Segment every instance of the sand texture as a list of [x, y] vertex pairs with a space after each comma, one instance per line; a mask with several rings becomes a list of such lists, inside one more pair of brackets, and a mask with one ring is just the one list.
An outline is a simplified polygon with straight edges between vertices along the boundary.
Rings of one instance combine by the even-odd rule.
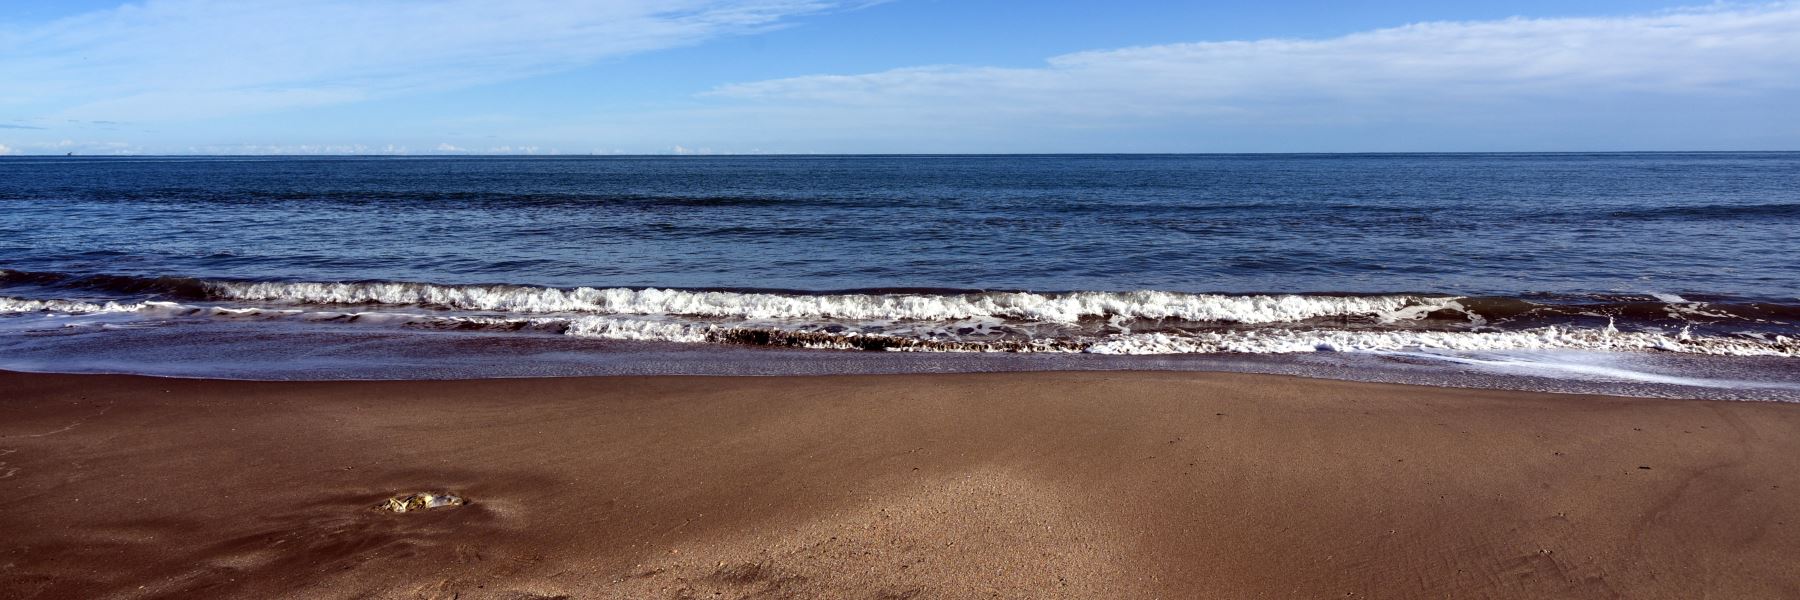
[[[1212, 373], [1042, 373], [772, 378], [643, 377], [421, 382], [242, 382], [0, 373], [0, 598], [1731, 598], [1800, 598], [1800, 404], [1635, 399], [1417, 387]], [[468, 504], [396, 513], [376, 507], [399, 493], [451, 491]]]

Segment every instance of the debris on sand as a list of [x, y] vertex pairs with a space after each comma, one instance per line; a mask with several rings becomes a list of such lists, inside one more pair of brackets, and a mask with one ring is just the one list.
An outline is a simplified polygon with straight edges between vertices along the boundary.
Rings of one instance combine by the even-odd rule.
[[461, 506], [467, 502], [461, 497], [448, 492], [421, 492], [417, 493], [399, 495], [389, 499], [376, 506], [377, 509], [398, 513], [404, 513], [428, 509], [450, 506]]

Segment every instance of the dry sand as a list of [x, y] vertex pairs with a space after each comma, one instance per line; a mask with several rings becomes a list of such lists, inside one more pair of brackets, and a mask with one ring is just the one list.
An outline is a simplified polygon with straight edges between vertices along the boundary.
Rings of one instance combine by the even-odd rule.
[[[1656, 400], [1445, 389], [1211, 373], [1050, 373], [779, 378], [589, 378], [439, 382], [268, 383], [0, 373], [0, 598], [1346, 598], [1797, 598], [1800, 590], [1800, 405]], [[472, 504], [406, 514], [381, 513], [371, 507], [395, 493], [443, 489], [465, 495]]]

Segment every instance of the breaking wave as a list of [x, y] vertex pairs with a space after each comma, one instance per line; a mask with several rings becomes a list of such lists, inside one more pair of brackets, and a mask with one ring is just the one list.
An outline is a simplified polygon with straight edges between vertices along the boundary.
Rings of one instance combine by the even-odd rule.
[[827, 319], [956, 320], [991, 318], [1053, 323], [1076, 323], [1086, 319], [1176, 319], [1185, 321], [1257, 324], [1298, 321], [1326, 317], [1360, 317], [1382, 322], [1421, 318], [1437, 311], [1463, 312], [1454, 298], [1418, 296], [1324, 296], [1278, 295], [1239, 296], [1148, 291], [1047, 294], [1023, 292], [983, 292], [947, 295], [891, 294], [831, 294], [809, 295], [663, 289], [593, 288], [565, 289], [516, 286], [446, 286], [410, 283], [250, 283], [212, 282], [207, 287], [214, 296], [227, 299], [330, 304], [413, 305], [453, 309], [529, 313], [571, 312], [628, 315], [672, 315], [758, 319]]
[[[1789, 336], [1751, 333], [1736, 335], [1698, 335], [1688, 331], [1620, 331], [1609, 322], [1605, 327], [1548, 326], [1509, 330], [1338, 329], [1287, 325], [1241, 329], [1181, 330], [1134, 332], [1121, 328], [1058, 330], [1054, 336], [1016, 326], [935, 322], [906, 324], [718, 319], [705, 321], [641, 314], [529, 316], [467, 315], [385, 310], [350, 311], [271, 307], [196, 305], [164, 301], [98, 302], [0, 297], [0, 314], [89, 315], [129, 313], [145, 319], [176, 320], [190, 318], [277, 320], [503, 332], [523, 331], [615, 340], [732, 344], [823, 349], [952, 352], [1077, 352], [1125, 355], [1216, 353], [1385, 352], [1416, 350], [1476, 351], [1565, 349], [1603, 351], [1662, 351], [1689, 354], [1740, 356], [1800, 356], [1800, 341]], [[1402, 306], [1398, 314], [1416, 314], [1422, 305]]]
[[0, 297], [0, 316], [40, 315], [44, 319], [7, 319], [9, 326], [56, 327], [81, 324], [82, 319], [172, 324], [185, 319], [273, 320], [501, 332], [529, 332], [599, 339], [840, 349], [955, 352], [1081, 352], [1101, 354], [1249, 353], [1536, 350], [1658, 351], [1741, 356], [1799, 356], [1800, 305], [1661, 293], [1565, 298], [1468, 297], [1421, 294], [1357, 295], [1295, 294], [1240, 295], [1152, 291], [1037, 292], [938, 290], [873, 290], [824, 293], [643, 288], [557, 288], [520, 285], [454, 285], [402, 282], [281, 282], [0, 271], [0, 287], [26, 294]]
[[516, 285], [447, 285], [405, 282], [248, 282], [167, 277], [141, 277], [0, 271], [0, 283], [150, 295], [177, 299], [251, 301], [305, 305], [379, 305], [522, 314], [579, 313], [617, 315], [670, 315], [696, 317], [755, 319], [948, 320], [992, 319], [1069, 324], [1095, 319], [1119, 321], [1142, 320], [1261, 324], [1335, 318], [1384, 323], [1442, 317], [1479, 322], [1455, 297], [1423, 295], [1223, 295], [1157, 291], [1036, 293], [974, 291], [942, 293], [789, 293], [638, 288], [558, 288]]
[[145, 307], [145, 303], [122, 303], [109, 301], [101, 303], [65, 300], [46, 300], [0, 297], [0, 314], [44, 312], [72, 314], [115, 313], [142, 311]]

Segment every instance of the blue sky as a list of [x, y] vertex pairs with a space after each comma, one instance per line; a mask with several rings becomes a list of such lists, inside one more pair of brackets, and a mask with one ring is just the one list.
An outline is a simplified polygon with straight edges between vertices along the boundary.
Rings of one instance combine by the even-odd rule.
[[14, 0], [0, 5], [0, 153], [162, 154], [365, 153], [1258, 152], [1800, 149], [1800, 4], [1627, 1], [1427, 2], [1423, 1], [1155, 2], [928, 0], [514, 0], [324, 0], [272, 2], [249, 0]]

